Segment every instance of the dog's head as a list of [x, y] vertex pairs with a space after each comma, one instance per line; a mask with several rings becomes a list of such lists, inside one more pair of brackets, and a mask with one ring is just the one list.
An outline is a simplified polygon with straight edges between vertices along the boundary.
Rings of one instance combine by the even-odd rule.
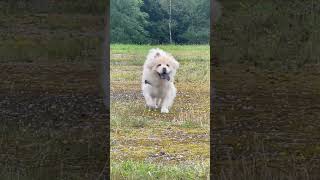
[[164, 54], [156, 53], [155, 54], [152, 60], [150, 61], [149, 62], [149, 68], [153, 71], [159, 75], [160, 79], [165, 79], [169, 81], [169, 80], [173, 78], [176, 73], [176, 71], [179, 67], [179, 63], [176, 61], [174, 57], [168, 54]]

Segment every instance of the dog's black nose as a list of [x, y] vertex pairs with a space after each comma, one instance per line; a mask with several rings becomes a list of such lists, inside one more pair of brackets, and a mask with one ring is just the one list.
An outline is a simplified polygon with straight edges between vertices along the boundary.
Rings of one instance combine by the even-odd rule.
[[166, 73], [167, 72], [166, 68], [163, 68], [163, 73]]

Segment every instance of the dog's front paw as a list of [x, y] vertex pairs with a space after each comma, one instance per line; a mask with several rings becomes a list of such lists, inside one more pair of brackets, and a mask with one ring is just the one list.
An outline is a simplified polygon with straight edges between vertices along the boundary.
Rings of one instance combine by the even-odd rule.
[[153, 110], [157, 108], [157, 106], [155, 105], [146, 105], [146, 108], [150, 110]]
[[161, 108], [161, 113], [169, 113], [169, 112], [168, 108]]

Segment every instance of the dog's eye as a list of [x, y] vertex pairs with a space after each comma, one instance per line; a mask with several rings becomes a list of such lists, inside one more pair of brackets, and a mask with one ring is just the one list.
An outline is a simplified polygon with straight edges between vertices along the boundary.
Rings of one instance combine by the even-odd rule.
[[158, 67], [162, 65], [160, 64], [157, 65]]
[[169, 67], [169, 64], [166, 65]]

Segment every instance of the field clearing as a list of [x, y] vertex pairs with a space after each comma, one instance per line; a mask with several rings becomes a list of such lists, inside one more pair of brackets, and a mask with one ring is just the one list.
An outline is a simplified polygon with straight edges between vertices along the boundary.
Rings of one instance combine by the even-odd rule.
[[209, 78], [210, 74], [209, 65], [209, 45], [195, 45], [177, 46], [173, 45], [157, 46], [158, 47], [173, 54], [180, 63], [181, 66], [177, 73], [176, 84], [178, 91], [176, 100], [169, 114], [162, 114], [158, 111], [150, 111], [144, 108], [144, 99], [141, 92], [141, 79], [142, 67], [148, 50], [156, 46], [143, 45], [126, 45], [116, 44], [111, 46], [111, 120], [111, 174], [116, 179], [129, 178], [133, 179], [146, 178], [150, 179], [155, 178], [162, 178], [177, 179], [181, 178], [202, 179], [206, 179], [209, 173], [209, 123], [210, 103]]

